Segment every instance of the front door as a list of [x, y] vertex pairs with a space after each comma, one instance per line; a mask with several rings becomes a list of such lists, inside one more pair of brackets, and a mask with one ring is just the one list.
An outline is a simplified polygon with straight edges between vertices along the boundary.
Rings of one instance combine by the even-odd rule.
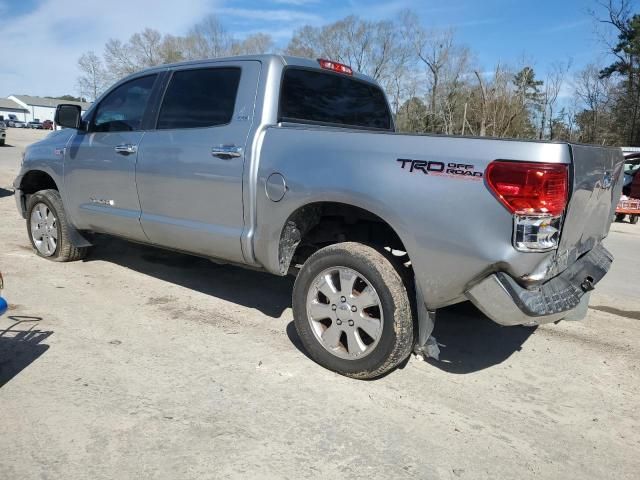
[[65, 150], [64, 174], [65, 182], [65, 204], [75, 226], [82, 229], [113, 234], [136, 240], [147, 240], [140, 225], [140, 205], [136, 189], [135, 172], [138, 148], [145, 133], [143, 129], [145, 114], [157, 75], [153, 74], [136, 78], [118, 86], [103, 99], [92, 114], [86, 131], [79, 131], [72, 137]]
[[208, 256], [239, 262], [243, 262], [240, 240], [243, 226], [242, 182], [246, 144], [252, 120], [260, 66], [257, 61], [216, 62], [205, 66], [185, 66], [172, 72], [159, 110], [156, 128], [146, 133], [139, 153], [136, 177], [142, 212], [141, 223], [146, 235], [155, 244]]

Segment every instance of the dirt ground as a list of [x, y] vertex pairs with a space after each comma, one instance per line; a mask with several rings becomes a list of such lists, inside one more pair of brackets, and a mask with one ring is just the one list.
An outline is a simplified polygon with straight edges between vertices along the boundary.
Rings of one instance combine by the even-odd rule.
[[640, 470], [640, 225], [614, 224], [606, 245], [616, 257], [612, 270], [594, 292], [586, 321], [532, 328], [500, 328], [467, 304], [441, 311], [434, 335], [443, 346], [440, 362], [411, 359], [405, 367], [377, 381], [354, 381], [324, 370], [306, 357], [293, 330], [290, 297], [293, 281], [103, 237], [85, 262], [58, 264], [34, 256], [10, 190], [24, 146], [44, 136], [46, 132], [8, 129], [7, 147], [0, 148], [0, 266], [6, 282], [5, 294], [13, 308], [0, 321], [0, 479], [95, 479], [316, 478], [525, 479], [636, 479]]

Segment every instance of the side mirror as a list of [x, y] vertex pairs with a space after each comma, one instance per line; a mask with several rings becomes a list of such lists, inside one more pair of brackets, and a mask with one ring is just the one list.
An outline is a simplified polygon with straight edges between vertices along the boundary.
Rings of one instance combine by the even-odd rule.
[[62, 127], [67, 128], [79, 129], [81, 125], [81, 110], [80, 106], [68, 104], [59, 104], [56, 109], [54, 120], [56, 124]]

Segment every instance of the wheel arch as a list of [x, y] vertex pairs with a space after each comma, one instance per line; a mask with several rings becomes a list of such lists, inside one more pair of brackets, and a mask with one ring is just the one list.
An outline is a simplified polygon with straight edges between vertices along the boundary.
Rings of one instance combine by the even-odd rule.
[[356, 241], [403, 253], [409, 256], [404, 242], [391, 223], [378, 214], [368, 209], [351, 204], [334, 201], [317, 201], [300, 206], [290, 214], [280, 232], [278, 250], [278, 259], [280, 274], [285, 275], [293, 265], [303, 263], [315, 250], [331, 244], [347, 241]]
[[41, 190], [52, 189], [60, 191], [54, 177], [51, 173], [41, 169], [31, 169], [20, 176], [19, 180], [13, 185], [16, 189], [17, 201], [20, 212], [24, 219], [26, 215], [27, 197]]
[[36, 169], [28, 171], [22, 176], [19, 187], [23, 194], [28, 195], [36, 192], [40, 190], [49, 189], [60, 190], [52, 175], [44, 170]]

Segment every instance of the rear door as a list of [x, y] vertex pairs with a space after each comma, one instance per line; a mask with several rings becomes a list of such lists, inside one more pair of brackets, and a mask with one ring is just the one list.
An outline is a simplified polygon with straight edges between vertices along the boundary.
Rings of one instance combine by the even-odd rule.
[[141, 224], [152, 243], [207, 256], [243, 262], [240, 240], [243, 224], [242, 180], [247, 139], [251, 127], [260, 68], [260, 63], [256, 61], [218, 62], [196, 67], [188, 66], [172, 71], [158, 114], [156, 129], [146, 134], [139, 153], [136, 177], [142, 211]]
[[157, 73], [133, 79], [116, 87], [103, 98], [92, 114], [87, 131], [78, 131], [70, 140], [65, 151], [64, 174], [65, 190], [65, 207], [78, 228], [114, 234], [136, 240], [146, 240], [139, 222], [140, 209], [135, 180], [135, 170], [138, 148], [145, 133], [144, 124], [153, 90], [158, 78]]

